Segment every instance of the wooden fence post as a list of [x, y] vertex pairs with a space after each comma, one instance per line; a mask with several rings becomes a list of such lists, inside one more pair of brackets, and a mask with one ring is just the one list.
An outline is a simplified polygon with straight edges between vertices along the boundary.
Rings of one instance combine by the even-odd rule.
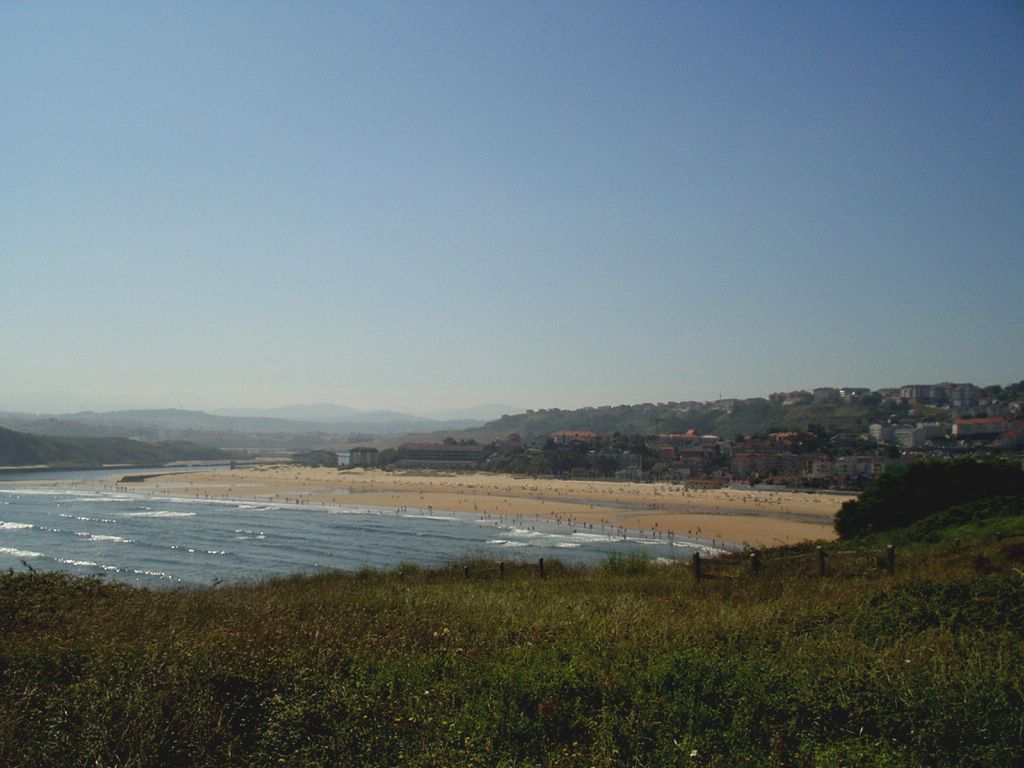
[[760, 573], [761, 567], [760, 559], [758, 551], [752, 551], [750, 555], [750, 560], [753, 574], [757, 575]]
[[889, 544], [886, 549], [886, 556], [887, 570], [889, 575], [894, 575], [895, 563], [895, 545]]
[[817, 546], [817, 551], [819, 567], [819, 576], [826, 576], [826, 555], [823, 546]]
[[544, 559], [542, 556], [539, 560], [539, 570], [540, 578], [542, 579], [546, 578], [545, 574]]
[[503, 578], [505, 574], [505, 562], [500, 560], [499, 565], [499, 572], [501, 577]]
[[695, 551], [692, 557], [693, 570], [696, 581], [700, 581], [702, 577], [701, 568], [701, 560], [700, 551]]
[[469, 566], [465, 565], [463, 569], [463, 574], [464, 578], [469, 578]]

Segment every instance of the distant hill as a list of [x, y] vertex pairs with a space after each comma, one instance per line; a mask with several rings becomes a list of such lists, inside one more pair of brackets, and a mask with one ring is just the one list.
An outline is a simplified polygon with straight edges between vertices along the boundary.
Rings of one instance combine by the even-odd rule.
[[[352, 442], [364, 442], [378, 437], [437, 431], [456, 431], [479, 426], [484, 422], [470, 419], [442, 421], [392, 412], [352, 412], [357, 415], [346, 421], [317, 421], [276, 417], [260, 411], [246, 411], [254, 415], [227, 415], [177, 409], [101, 412], [88, 411], [62, 415], [0, 414], [0, 426], [26, 433], [58, 437], [116, 437], [147, 441], [185, 441], [207, 446], [229, 449], [300, 451], [316, 449], [339, 449]], [[293, 417], [336, 416], [348, 410], [340, 406], [300, 407], [284, 409], [274, 409], [273, 413], [290, 413]]]
[[441, 410], [423, 414], [428, 418], [445, 421], [458, 420], [478, 420], [484, 423], [499, 419], [503, 415], [517, 414], [525, 411], [521, 407], [499, 404], [486, 404], [468, 408]]
[[[271, 408], [227, 408], [210, 410], [209, 414], [237, 418], [267, 418], [306, 422], [368, 421], [368, 414], [346, 406], [331, 404], [310, 404], [308, 405], [296, 405]], [[393, 414], [406, 419], [414, 418], [403, 414]]]
[[515, 412], [498, 406], [481, 406], [465, 410], [440, 412], [426, 416], [388, 410], [362, 411], [345, 406], [330, 404], [314, 404], [286, 406], [264, 409], [227, 408], [210, 411], [215, 415], [243, 418], [264, 418], [281, 419], [326, 427], [357, 427], [361, 429], [376, 427], [378, 431], [391, 434], [421, 427], [428, 430], [443, 428], [465, 428], [483, 425], [487, 421], [504, 413]]
[[54, 467], [96, 467], [112, 464], [155, 465], [176, 461], [229, 459], [232, 455], [220, 450], [182, 442], [151, 443], [119, 438], [55, 438], [26, 434], [0, 427], [0, 466], [10, 467], [46, 465]]
[[259, 409], [253, 408], [226, 408], [209, 411], [214, 415], [234, 417], [250, 417], [269, 418], [325, 424], [335, 423], [388, 424], [400, 423], [404, 425], [422, 424], [429, 429], [435, 429], [439, 423], [456, 422], [467, 426], [479, 426], [504, 414], [519, 413], [522, 409], [512, 406], [497, 404], [480, 405], [467, 408], [441, 410], [419, 415], [387, 410], [363, 411], [346, 406], [331, 404], [311, 404]]
[[730, 440], [738, 434], [754, 434], [776, 429], [785, 430], [805, 430], [811, 425], [819, 425], [833, 432], [866, 432], [871, 422], [888, 418], [887, 406], [838, 403], [821, 403], [787, 406], [758, 398], [739, 402], [727, 408], [711, 403], [669, 404], [641, 404], [583, 408], [574, 410], [546, 409], [504, 416], [481, 427], [468, 430], [462, 435], [482, 441], [515, 433], [527, 441], [558, 430], [587, 430], [602, 434], [666, 434], [694, 429], [704, 434], [716, 434]]
[[[875, 398], [865, 402], [810, 403], [786, 405], [760, 397], [724, 403], [700, 402], [618, 405], [565, 410], [554, 408], [518, 413], [499, 405], [434, 414], [452, 416], [463, 414], [468, 418], [436, 419], [390, 411], [365, 412], [332, 404], [300, 405], [269, 409], [225, 409], [215, 413], [175, 409], [77, 413], [57, 415], [40, 415], [0, 413], [0, 426], [33, 434], [66, 437], [119, 437], [147, 441], [179, 440], [228, 449], [285, 451], [344, 450], [355, 444], [393, 445], [408, 440], [439, 440], [447, 436], [487, 443], [516, 432], [526, 441], [560, 430], [587, 430], [602, 434], [666, 434], [694, 429], [703, 434], [716, 434], [724, 438], [782, 430], [822, 429], [832, 432], [865, 433], [872, 422], [912, 415], [921, 420], [950, 418], [946, 409], [900, 404]], [[487, 422], [470, 417], [488, 412], [505, 411], [505, 415]]]

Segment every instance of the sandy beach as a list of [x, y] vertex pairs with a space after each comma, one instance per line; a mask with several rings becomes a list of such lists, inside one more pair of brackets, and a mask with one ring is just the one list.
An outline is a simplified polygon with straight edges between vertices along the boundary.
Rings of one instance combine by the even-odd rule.
[[227, 498], [400, 508], [554, 519], [589, 525], [761, 547], [835, 537], [831, 521], [843, 502], [852, 496], [801, 492], [724, 489], [687, 489], [683, 485], [524, 478], [505, 475], [351, 469], [309, 468], [278, 465], [274, 466], [156, 476], [125, 486], [127, 490], [215, 498]]

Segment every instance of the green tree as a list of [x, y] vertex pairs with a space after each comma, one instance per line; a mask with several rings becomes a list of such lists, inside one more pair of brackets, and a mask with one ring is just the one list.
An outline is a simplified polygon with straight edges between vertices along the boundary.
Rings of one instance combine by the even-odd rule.
[[840, 537], [846, 538], [908, 526], [932, 514], [963, 503], [1002, 496], [1024, 496], [1024, 472], [1019, 465], [996, 461], [980, 462], [970, 458], [949, 462], [936, 461], [918, 463], [885, 472], [867, 487], [858, 498], [844, 503], [835, 519], [835, 528]]

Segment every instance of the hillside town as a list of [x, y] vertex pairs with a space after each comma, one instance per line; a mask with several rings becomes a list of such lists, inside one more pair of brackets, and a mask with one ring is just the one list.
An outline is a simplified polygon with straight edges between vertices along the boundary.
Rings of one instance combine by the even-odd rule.
[[697, 415], [713, 411], [725, 413], [771, 405], [795, 408], [802, 406], [862, 406], [861, 412], [886, 415], [868, 425], [866, 430], [810, 424], [801, 429], [773, 429], [751, 434], [720, 435], [694, 428], [643, 435], [604, 434], [591, 429], [561, 429], [526, 439], [516, 432], [487, 444], [450, 437], [438, 443], [405, 443], [393, 449], [353, 448], [348, 455], [349, 467], [383, 466], [402, 469], [485, 470], [560, 477], [674, 481], [713, 487], [735, 483], [783, 485], [793, 487], [858, 489], [889, 466], [932, 458], [1011, 454], [1024, 448], [1024, 400], [1020, 385], [981, 388], [969, 383], [941, 383], [876, 390], [856, 387], [827, 387], [770, 394], [768, 398], [726, 399], [703, 403], [670, 403], [661, 405]]

